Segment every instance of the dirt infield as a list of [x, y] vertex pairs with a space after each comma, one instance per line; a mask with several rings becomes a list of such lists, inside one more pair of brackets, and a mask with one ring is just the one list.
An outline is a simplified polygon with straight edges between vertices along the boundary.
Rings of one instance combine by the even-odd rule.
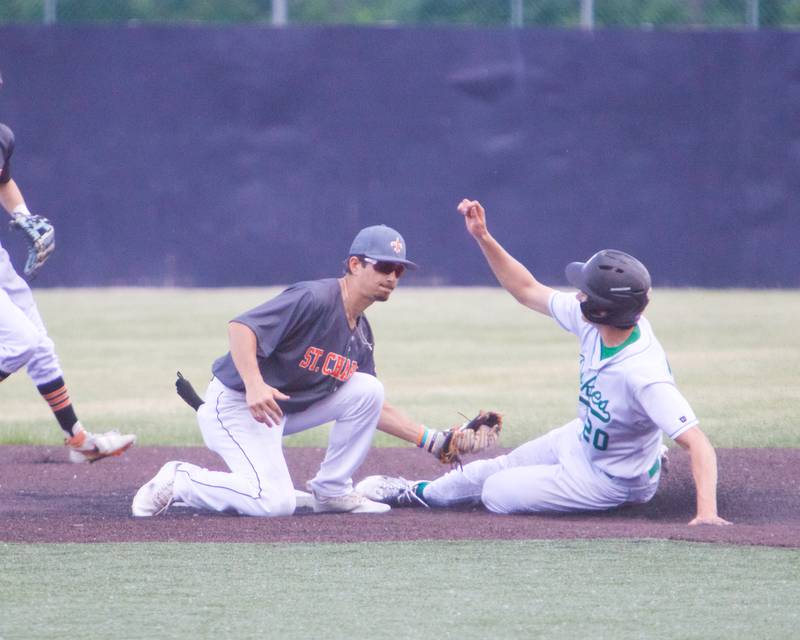
[[[215, 454], [201, 448], [134, 448], [121, 458], [90, 465], [72, 465], [66, 462], [66, 451], [60, 447], [0, 446], [0, 542], [111, 542], [140, 541], [213, 542], [351, 542], [434, 539], [528, 539], [647, 538], [800, 548], [800, 449], [719, 449], [720, 475], [719, 501], [721, 514], [736, 524], [730, 527], [687, 527], [695, 505], [687, 455], [678, 449], [671, 452], [670, 472], [662, 481], [658, 494], [650, 503], [599, 514], [556, 516], [498, 516], [479, 509], [460, 511], [397, 509], [381, 515], [309, 514], [275, 518], [253, 518], [199, 512], [185, 508], [173, 508], [163, 516], [138, 520], [130, 516], [132, 494], [168, 460], [179, 459], [211, 468], [225, 469]], [[355, 480], [375, 472], [415, 478], [432, 478], [442, 473], [442, 467], [428, 455], [412, 448], [373, 449]], [[287, 448], [286, 457], [296, 486], [302, 487], [321, 461], [323, 449]]]

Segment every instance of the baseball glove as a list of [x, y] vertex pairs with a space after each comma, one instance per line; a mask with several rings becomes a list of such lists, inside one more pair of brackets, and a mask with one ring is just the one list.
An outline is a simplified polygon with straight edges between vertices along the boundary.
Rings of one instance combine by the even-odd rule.
[[485, 412], [481, 410], [477, 416], [459, 426], [452, 427], [449, 431], [445, 432], [445, 440], [438, 457], [441, 462], [455, 466], [461, 466], [461, 454], [476, 453], [495, 446], [498, 440], [502, 426], [503, 419], [501, 414], [493, 411]]
[[28, 255], [24, 269], [24, 273], [28, 278], [33, 278], [44, 264], [55, 249], [54, 229], [48, 220], [42, 216], [17, 214], [10, 224], [11, 229], [17, 229], [24, 232], [29, 245]]
[[197, 411], [204, 402], [202, 398], [197, 393], [188, 379], [185, 378], [179, 370], [175, 384], [177, 394], [193, 409]]

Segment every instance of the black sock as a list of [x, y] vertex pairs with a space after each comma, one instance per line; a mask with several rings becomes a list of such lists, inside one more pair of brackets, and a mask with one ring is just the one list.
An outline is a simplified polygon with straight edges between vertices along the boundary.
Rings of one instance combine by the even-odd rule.
[[62, 376], [52, 381], [38, 386], [37, 387], [40, 393], [48, 403], [62, 429], [70, 435], [74, 435], [73, 428], [78, 421], [78, 419], [70, 400], [67, 388]]

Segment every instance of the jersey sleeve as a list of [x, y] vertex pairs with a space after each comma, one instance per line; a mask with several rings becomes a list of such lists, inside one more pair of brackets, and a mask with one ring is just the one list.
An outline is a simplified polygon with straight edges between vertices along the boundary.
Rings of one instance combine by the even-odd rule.
[[290, 287], [274, 298], [236, 317], [232, 321], [245, 325], [253, 331], [257, 340], [257, 356], [264, 358], [269, 357], [289, 334], [298, 329], [305, 318], [313, 318], [313, 310], [315, 303], [313, 292], [309, 290]]
[[10, 158], [13, 153], [15, 141], [13, 133], [10, 128], [0, 122], [0, 184], [5, 184], [9, 182], [11, 178], [10, 167]]
[[645, 412], [652, 422], [656, 425], [673, 440], [689, 429], [697, 425], [698, 420], [688, 402], [676, 387], [671, 382], [656, 382], [645, 387], [639, 392], [638, 399]]
[[583, 320], [580, 304], [574, 294], [556, 291], [551, 296], [549, 300], [549, 308], [550, 314], [553, 318], [564, 330], [576, 335], [580, 335], [580, 330]]

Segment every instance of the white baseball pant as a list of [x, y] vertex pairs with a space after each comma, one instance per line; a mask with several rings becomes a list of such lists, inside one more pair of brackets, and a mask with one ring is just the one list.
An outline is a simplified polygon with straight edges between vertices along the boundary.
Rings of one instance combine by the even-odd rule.
[[310, 485], [317, 495], [328, 497], [345, 495], [353, 491], [351, 477], [367, 455], [383, 404], [384, 392], [382, 383], [373, 376], [356, 371], [351, 379], [330, 395], [302, 412], [286, 414], [278, 425], [270, 427], [257, 421], [251, 416], [244, 393], [230, 389], [214, 378], [208, 387], [204, 403], [198, 411], [198, 422], [206, 445], [221, 456], [229, 467], [230, 472], [211, 471], [189, 463], [182, 463], [177, 469], [173, 492], [174, 498], [194, 507], [218, 511], [232, 511], [242, 515], [261, 516], [291, 515], [296, 507], [294, 488], [282, 451], [282, 437], [333, 421], [325, 458]]
[[17, 274], [12, 265], [7, 251], [0, 246], [0, 371], [6, 374], [14, 373], [27, 364], [28, 375], [37, 386], [50, 382], [63, 375], [55, 350], [53, 342], [48, 336], [28, 284]]
[[582, 422], [577, 419], [534, 440], [524, 444], [507, 454], [492, 459], [475, 461], [450, 472], [427, 485], [423, 492], [424, 499], [433, 507], [445, 507], [482, 503], [490, 511], [501, 514], [526, 513], [553, 511], [561, 512], [605, 510], [627, 503], [643, 503], [649, 501], [657, 490], [661, 470], [653, 476], [634, 480], [613, 479], [592, 465], [583, 452], [579, 438]]

